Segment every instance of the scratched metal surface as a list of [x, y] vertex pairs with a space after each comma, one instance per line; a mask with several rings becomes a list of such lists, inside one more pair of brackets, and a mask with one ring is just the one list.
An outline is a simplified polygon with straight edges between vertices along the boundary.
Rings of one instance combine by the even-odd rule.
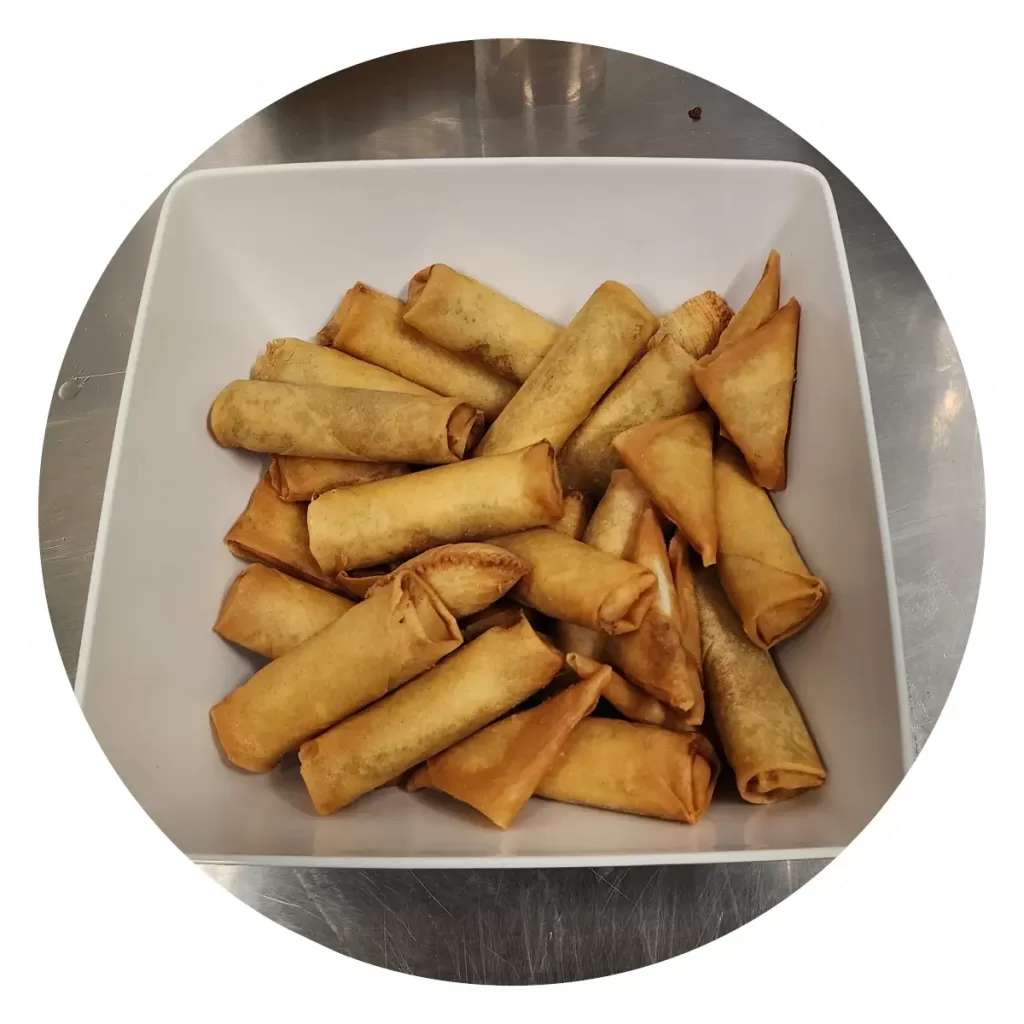
[[[279, 101], [234, 130], [192, 165], [202, 167], [330, 159], [526, 155], [626, 155], [770, 158], [802, 161], [820, 168], [832, 185], [844, 233], [862, 328], [886, 490], [905, 640], [915, 745], [920, 750], [944, 704], [963, 653], [977, 595], [984, 533], [982, 462], [973, 408], [961, 363], [937, 305], [909, 255], [863, 195], [813, 148], [758, 109], [702, 80], [628, 54], [557, 43], [504, 41], [444, 46], [408, 52], [335, 74]], [[385, 872], [206, 867], [208, 874], [264, 915], [331, 948], [372, 963], [425, 976], [469, 982], [542, 983], [606, 975], [665, 959], [723, 935], [778, 903], [824, 866], [824, 861], [769, 864], [555, 871]], [[70, 677], [74, 675], [103, 487], [123, 373], [160, 200], [156, 201], [114, 255], [82, 315], [55, 387], [41, 469], [39, 537], [53, 627]], [[703, 109], [699, 121], [687, 115], [695, 105]]]

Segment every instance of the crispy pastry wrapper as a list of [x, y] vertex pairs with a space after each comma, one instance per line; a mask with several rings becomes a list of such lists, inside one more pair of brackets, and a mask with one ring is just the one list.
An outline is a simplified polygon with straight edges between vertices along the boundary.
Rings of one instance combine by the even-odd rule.
[[316, 811], [326, 816], [482, 729], [549, 683], [562, 666], [562, 655], [532, 629], [524, 616], [514, 626], [492, 628], [411, 682], [302, 746], [299, 752], [300, 770]]
[[541, 779], [546, 775], [574, 727], [594, 709], [611, 670], [603, 667], [595, 674], [570, 686], [537, 706], [517, 713], [494, 723], [430, 759], [413, 774], [406, 787], [411, 790], [430, 788], [439, 790], [473, 807], [500, 828], [507, 828], [529, 800]]
[[752, 333], [770, 320], [779, 310], [781, 275], [780, 257], [778, 251], [772, 250], [769, 255], [760, 280], [749, 298], [724, 329], [719, 340], [719, 346], [723, 348], [743, 336]]
[[477, 359], [497, 374], [517, 382], [525, 381], [551, 347], [561, 331], [560, 327], [485, 285], [442, 264], [434, 264], [417, 273], [410, 281], [403, 320], [430, 340], [467, 358]]
[[594, 292], [485, 434], [476, 451], [477, 455], [494, 455], [512, 451], [547, 439], [557, 451], [585, 419], [604, 394], [641, 352], [656, 328], [656, 318], [629, 289], [615, 282], [605, 282]]
[[564, 494], [563, 515], [553, 526], [553, 528], [577, 540], [581, 540], [585, 531], [588, 520], [588, 510], [587, 497], [580, 491], [570, 491]]
[[[608, 486], [587, 525], [582, 540], [588, 545], [615, 557], [624, 558], [632, 543], [633, 538], [643, 512], [650, 505], [650, 497], [630, 470], [620, 469], [612, 472]], [[570, 622], [559, 621], [556, 626], [556, 642], [563, 653], [575, 652], [600, 661], [606, 634]]]
[[709, 705], [726, 758], [734, 770], [740, 795], [745, 801], [757, 804], [774, 803], [823, 784], [827, 775], [800, 711], [778, 673], [770, 654], [754, 645], [745, 634], [713, 572], [699, 569], [696, 575], [696, 592], [700, 618], [706, 686]]
[[696, 728], [686, 720], [686, 716], [630, 682], [612, 669], [585, 655], [573, 652], [566, 655], [566, 663], [579, 678], [586, 679], [601, 671], [608, 672], [601, 696], [629, 720], [679, 732], [692, 732]]
[[681, 733], [628, 721], [590, 717], [582, 719], [569, 736], [551, 769], [536, 787], [535, 795], [553, 800], [693, 824], [700, 822], [710, 803], [720, 770], [718, 757], [710, 743], [698, 732]]
[[455, 620], [429, 587], [416, 574], [403, 574], [310, 638], [265, 666], [210, 710], [211, 721], [223, 752], [235, 765], [252, 772], [269, 772], [286, 753], [434, 665], [440, 658], [458, 648], [462, 639]]
[[395, 478], [327, 492], [310, 502], [308, 513], [310, 547], [323, 572], [330, 576], [381, 565], [444, 544], [484, 539], [557, 522], [563, 514], [563, 500], [552, 448], [544, 442], [520, 451], [490, 458], [476, 458]]
[[714, 473], [719, 539], [718, 571], [723, 587], [740, 618], [747, 636], [758, 646], [767, 649], [802, 630], [826, 607], [829, 597], [828, 588], [822, 580], [812, 574], [798, 551], [793, 538], [782, 522], [768, 494], [754, 482], [744, 461], [733, 446], [722, 443], [714, 453]]
[[403, 563], [401, 567], [371, 583], [367, 590], [367, 597], [402, 572], [415, 572], [427, 582], [457, 620], [483, 610], [505, 595], [529, 570], [529, 564], [523, 559], [496, 545], [481, 543], [448, 544], [434, 548]]
[[[706, 291], [683, 303], [670, 313], [659, 318], [659, 326], [651, 345], [667, 337], [680, 346], [696, 361], [714, 349], [733, 317], [733, 313], [726, 301], [714, 291]], [[689, 410], [679, 410], [681, 414]]]
[[714, 423], [706, 412], [694, 412], [686, 415], [642, 425], [616, 437], [614, 445], [626, 464], [650, 494], [658, 508], [678, 527], [700, 554], [704, 565], [715, 564], [717, 549], [717, 530], [715, 514], [712, 457]]
[[477, 362], [465, 359], [426, 338], [403, 320], [403, 304], [397, 299], [357, 282], [345, 295], [331, 318], [318, 334], [318, 342], [384, 368], [438, 394], [459, 399], [482, 411], [489, 421], [497, 416], [518, 389], [516, 384], [491, 372]]
[[700, 652], [689, 651], [684, 642], [682, 616], [673, 573], [659, 520], [653, 508], [648, 508], [643, 515], [628, 555], [629, 560], [651, 572], [656, 580], [655, 599], [635, 632], [609, 638], [605, 643], [604, 654], [608, 661], [622, 671], [630, 681], [682, 713], [689, 723], [696, 726], [703, 722], [704, 708], [700, 674]]
[[276, 658], [296, 647], [342, 616], [354, 606], [353, 601], [292, 577], [258, 562], [248, 566], [236, 577], [224, 598], [213, 630], [223, 638], [271, 659]]
[[559, 466], [565, 485], [590, 492], [604, 492], [612, 472], [623, 464], [612, 443], [616, 436], [639, 425], [692, 412], [702, 404], [703, 398], [694, 382], [693, 375], [697, 357], [711, 351], [731, 313], [725, 303], [713, 292], [707, 292], [685, 303], [667, 317], [661, 317], [659, 327], [643, 355], [606, 394], [559, 452]]
[[245, 509], [224, 537], [225, 544], [236, 557], [245, 560], [262, 562], [302, 579], [333, 590], [340, 589], [333, 577], [322, 572], [310, 549], [306, 505], [284, 501], [279, 497], [270, 481], [269, 474], [265, 474], [253, 491]]
[[317, 385], [303, 385], [257, 380], [242, 380], [229, 383], [219, 394], [211, 407], [209, 423], [213, 436], [222, 445], [261, 453], [372, 462], [443, 464], [459, 461], [483, 430], [483, 415], [468, 404], [448, 398]]
[[800, 315], [800, 306], [796, 299], [790, 299], [773, 318], [755, 331], [717, 349], [696, 367], [693, 379], [720, 420], [728, 438], [741, 449], [757, 484], [770, 490], [784, 490], [787, 477], [786, 451], [795, 378]]
[[251, 368], [250, 377], [254, 379], [291, 383], [301, 385], [326, 385], [339, 387], [424, 395], [436, 395], [432, 391], [385, 369], [332, 348], [293, 338], [271, 340]]
[[403, 475], [408, 471], [408, 467], [402, 464], [385, 462], [360, 462], [332, 459], [310, 458], [297, 456], [273, 455], [270, 462], [269, 477], [272, 486], [283, 500], [293, 502], [307, 502], [327, 491], [342, 486], [350, 486]]
[[546, 615], [612, 635], [631, 632], [639, 626], [655, 598], [656, 577], [648, 570], [600, 551], [550, 528], [540, 528], [494, 539], [495, 543], [525, 560], [530, 566], [529, 572], [513, 589], [512, 594], [516, 599]]

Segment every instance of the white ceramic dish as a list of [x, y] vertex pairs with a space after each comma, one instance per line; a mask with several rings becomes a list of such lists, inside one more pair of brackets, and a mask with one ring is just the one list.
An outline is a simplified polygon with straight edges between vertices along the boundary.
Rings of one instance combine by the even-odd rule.
[[[115, 769], [156, 824], [189, 856], [202, 861], [363, 866], [517, 866], [697, 862], [833, 856], [861, 830], [897, 786], [910, 760], [906, 697], [889, 539], [859, 331], [839, 225], [826, 179], [807, 166], [769, 162], [651, 159], [510, 159], [357, 162], [204, 171], [188, 175], [171, 189], [160, 218], [132, 345], [108, 477], [76, 686], [86, 717]], [[253, 662], [210, 631], [224, 591], [240, 567], [221, 542], [260, 474], [256, 458], [220, 449], [206, 432], [207, 407], [224, 382], [244, 376], [263, 343], [276, 336], [313, 336], [345, 290], [358, 279], [392, 293], [402, 292], [410, 275], [434, 261], [462, 268], [541, 313], [565, 323], [602, 280], [628, 283], [657, 313], [708, 287], [721, 291], [736, 308], [746, 298], [772, 246], [782, 253], [783, 297], [798, 295], [803, 311], [787, 488], [777, 504], [809, 564], [832, 586], [832, 606], [809, 630], [777, 650], [779, 665], [805, 714], [830, 773], [823, 789], [771, 808], [718, 799], [702, 823], [693, 827], [533, 800], [506, 833], [442, 795], [379, 791], [329, 819], [313, 815], [295, 767], [257, 777], [228, 768], [215, 749], [207, 718], [209, 707], [251, 673]]]

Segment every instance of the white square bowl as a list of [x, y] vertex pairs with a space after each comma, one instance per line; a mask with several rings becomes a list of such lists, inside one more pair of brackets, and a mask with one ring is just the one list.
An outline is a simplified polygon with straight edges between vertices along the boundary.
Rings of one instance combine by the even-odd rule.
[[[114, 768], [152, 819], [186, 854], [199, 861], [362, 866], [515, 866], [695, 862], [833, 856], [859, 832], [894, 790], [910, 762], [906, 697], [889, 539], [860, 338], [842, 239], [829, 186], [818, 172], [803, 165], [769, 162], [660, 159], [475, 159], [333, 163], [203, 171], [183, 177], [169, 193], [160, 218], [132, 345], [107, 483], [76, 683], [84, 713]], [[207, 709], [252, 672], [253, 662], [210, 630], [223, 594], [240, 567], [221, 541], [260, 475], [255, 458], [219, 449], [205, 430], [208, 405], [225, 382], [245, 375], [265, 341], [280, 336], [311, 337], [356, 279], [397, 295], [419, 268], [440, 261], [463, 269], [543, 314], [566, 323], [600, 282], [613, 278], [630, 286], [658, 313], [709, 287], [722, 292], [736, 309], [749, 293], [772, 246], [782, 255], [783, 300], [795, 293], [803, 307], [788, 486], [776, 502], [809, 564], [833, 589], [831, 607], [809, 630], [777, 650], [777, 660], [808, 721], [830, 775], [823, 789], [771, 808], [722, 798], [695, 827], [533, 800], [506, 833], [446, 797], [392, 791], [375, 792], [332, 818], [314, 816], [295, 767], [256, 777], [226, 767], [211, 738]]]

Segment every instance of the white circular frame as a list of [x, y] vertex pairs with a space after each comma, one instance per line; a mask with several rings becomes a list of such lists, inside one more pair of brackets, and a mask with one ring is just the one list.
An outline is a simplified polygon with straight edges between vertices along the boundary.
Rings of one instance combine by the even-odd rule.
[[[845, 139], [791, 97], [721, 58], [672, 39], [628, 27], [560, 14], [490, 13], [437, 18], [364, 35], [302, 58], [234, 96], [176, 141], [138, 180], [95, 234], [55, 307], [36, 359], [17, 436], [12, 497], [14, 560], [30, 645], [54, 715], [96, 791], [136, 842], [180, 887], [238, 931], [312, 971], [378, 993], [440, 1007], [511, 1012], [591, 1006], [667, 987], [722, 966], [790, 928], [841, 888], [890, 840], [936, 778], [971, 710], [992, 654], [1009, 573], [1012, 500], [1007, 436], [988, 359], [965, 299], [928, 234], [890, 185]], [[39, 545], [39, 469], [52, 389], [76, 325], [99, 277], [138, 219], [182, 172], [223, 135], [276, 100], [320, 78], [376, 57], [440, 43], [497, 38], [532, 38], [591, 44], [650, 58], [706, 79], [746, 99], [803, 137], [850, 178], [886, 220], [918, 266], [938, 302], [964, 366], [978, 421], [985, 481], [985, 541], [980, 590], [968, 644], [945, 706], [922, 752], [889, 800], [853, 842], [803, 887], [749, 923], [712, 942], [658, 964], [610, 977], [551, 985], [517, 986], [471, 985], [415, 977], [364, 964], [278, 926], [219, 886], [172, 844], [136, 802], [99, 747], [79, 707], [58, 652], [44, 592]]]

